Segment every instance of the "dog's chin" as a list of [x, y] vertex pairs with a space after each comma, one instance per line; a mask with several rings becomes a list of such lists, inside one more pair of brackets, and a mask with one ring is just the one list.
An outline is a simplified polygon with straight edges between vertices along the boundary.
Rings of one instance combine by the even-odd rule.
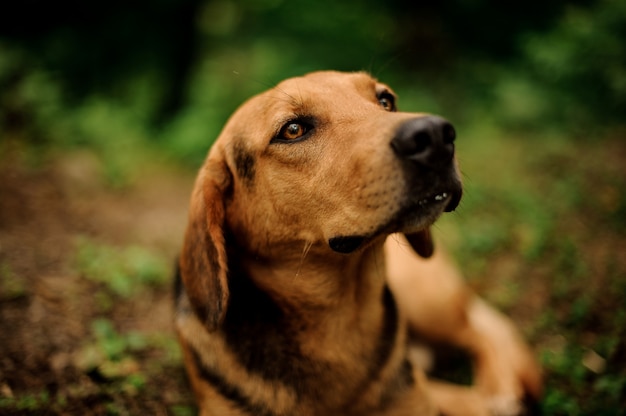
[[462, 192], [460, 189], [452, 191], [443, 191], [438, 193], [434, 193], [426, 197], [415, 199], [409, 199], [397, 212], [389, 221], [379, 227], [375, 233], [369, 234], [360, 234], [336, 236], [329, 239], [328, 242], [329, 246], [333, 251], [344, 254], [349, 254], [363, 247], [380, 235], [400, 232], [410, 234], [422, 231], [431, 225], [445, 212], [450, 212], [454, 211], [460, 202]]
[[450, 190], [444, 190], [430, 193], [426, 196], [414, 197], [409, 197], [396, 213], [384, 230], [390, 233], [400, 232], [409, 234], [419, 232], [425, 229], [431, 225], [445, 212], [451, 212], [455, 210], [459, 204], [462, 193], [461, 187]]
[[394, 226], [392, 232], [415, 233], [423, 230], [434, 223], [443, 213], [454, 211], [460, 202], [461, 194], [460, 190], [456, 192], [445, 191], [433, 194], [427, 197], [411, 201], [397, 213], [395, 220], [391, 222]]

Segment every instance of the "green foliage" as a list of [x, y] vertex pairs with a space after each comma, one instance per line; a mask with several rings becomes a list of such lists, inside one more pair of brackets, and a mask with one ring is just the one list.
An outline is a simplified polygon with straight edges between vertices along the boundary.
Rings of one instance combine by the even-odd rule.
[[196, 416], [197, 412], [194, 407], [190, 406], [178, 405], [174, 406], [172, 406], [169, 410], [171, 411], [174, 416]]
[[[494, 112], [497, 119], [504, 126], [535, 131], [566, 131], [574, 138], [596, 137], [614, 126], [623, 124], [623, 116], [626, 112], [626, 53], [623, 46], [626, 35], [626, 7], [623, 2], [612, 0], [598, 0], [588, 7], [569, 5], [554, 26], [544, 32], [521, 33], [518, 38], [521, 52], [515, 59], [513, 65], [507, 62], [487, 66], [488, 79], [474, 74], [473, 79], [480, 80], [480, 84], [488, 93], [483, 103]], [[485, 71], [485, 67], [470, 63], [474, 71]]]
[[569, 7], [553, 29], [544, 35], [529, 35], [524, 45], [524, 55], [528, 61], [536, 96], [548, 98], [551, 106], [544, 106], [543, 120], [555, 119], [569, 125], [573, 132], [581, 128], [590, 128], [604, 122], [617, 123], [623, 122], [623, 114], [626, 114], [626, 51], [623, 46], [626, 38], [626, 5], [623, 1], [609, 0], [600, 0], [589, 8]]
[[28, 394], [13, 398], [0, 398], [0, 409], [12, 409], [19, 411], [34, 412], [42, 409], [46, 409], [50, 407], [50, 398], [48, 392], [39, 392], [41, 393]]
[[116, 331], [112, 322], [107, 319], [97, 319], [92, 322], [92, 331], [93, 339], [84, 343], [80, 350], [75, 354], [74, 365], [81, 371], [94, 377], [104, 379], [107, 383], [101, 387], [103, 393], [107, 393], [113, 400], [107, 399], [105, 403], [107, 414], [128, 414], [123, 405], [117, 402], [117, 398], [124, 396], [136, 396], [146, 385], [147, 377], [136, 356], [147, 349], [149, 344], [145, 335], [133, 331], [123, 334]]
[[138, 351], [146, 347], [146, 341], [140, 333], [131, 332], [123, 336], [119, 335], [115, 330], [111, 322], [104, 319], [99, 319], [92, 322], [92, 331], [97, 341], [101, 346], [106, 358], [113, 360], [120, 360], [123, 355], [126, 351]]
[[[107, 26], [82, 27], [71, 24], [66, 32], [55, 29], [50, 37], [36, 35], [37, 42], [29, 43], [14, 34], [0, 37], [0, 124], [6, 132], [28, 132], [17, 135], [64, 146], [89, 145], [104, 159], [105, 175], [113, 185], [124, 185], [128, 168], [140, 152], [137, 143], [152, 142], [184, 162], [197, 165], [233, 110], [248, 96], [274, 85], [283, 78], [318, 69], [369, 70], [401, 91], [405, 109], [444, 113], [455, 121], [490, 120], [509, 128], [560, 131], [564, 129], [582, 138], [623, 122], [626, 105], [626, 56], [624, 50], [626, 11], [622, 1], [605, 0], [541, 4], [542, 13], [533, 13], [533, 2], [511, 14], [509, 9], [485, 1], [428, 7], [398, 0], [387, 5], [369, 2], [335, 2], [285, 1], [239, 2], [216, 0], [202, 3], [189, 0], [183, 3], [167, 2], [147, 8], [154, 19], [167, 19], [170, 13], [180, 13], [190, 22], [168, 26], [167, 32], [157, 33], [139, 24], [103, 37]], [[85, 60], [82, 38], [67, 33], [97, 33], [104, 52], [127, 42], [114, 65], [91, 67]], [[112, 5], [102, 9], [101, 22], [127, 22], [128, 16], [148, 12], [139, 2], [120, 15]], [[494, 22], [507, 22], [498, 29], [498, 36], [492, 36]], [[93, 62], [101, 62], [105, 57], [92, 53]], [[175, 36], [164, 36], [171, 31], [177, 31]], [[173, 47], [185, 37], [186, 43]], [[412, 26], [420, 30], [402, 30]], [[469, 30], [468, 21], [476, 24]], [[33, 54], [44, 49], [46, 54]]]
[[126, 298], [134, 295], [145, 286], [156, 286], [164, 284], [169, 277], [169, 265], [158, 255], [143, 248], [134, 246], [123, 248], [119, 248], [98, 243], [81, 237], [77, 242], [76, 265], [79, 271], [85, 278], [102, 284], [112, 294]]
[[[626, 395], [626, 374], [618, 362], [607, 361], [606, 368], [600, 374], [585, 366], [586, 357], [592, 354], [598, 356], [591, 350], [587, 350], [570, 343], [566, 349], [560, 352], [544, 352], [542, 359], [542, 364], [549, 375], [549, 383], [542, 406], [546, 414], [555, 415], [623, 415], [626, 411], [624, 399]], [[617, 367], [608, 367], [613, 365]]]

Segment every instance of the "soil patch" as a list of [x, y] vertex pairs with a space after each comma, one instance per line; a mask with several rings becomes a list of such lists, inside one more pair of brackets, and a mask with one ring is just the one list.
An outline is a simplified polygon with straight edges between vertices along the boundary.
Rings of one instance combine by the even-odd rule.
[[[36, 169], [26, 169], [17, 150], [14, 155], [5, 155], [0, 165], [0, 331], [2, 338], [0, 345], [0, 414], [173, 414], [192, 407], [192, 402], [180, 362], [172, 328], [172, 313], [169, 274], [181, 240], [186, 218], [187, 203], [193, 179], [191, 175], [166, 168], [147, 168], [138, 174], [136, 183], [116, 190], [102, 184], [98, 160], [90, 153], [77, 153], [56, 158]], [[130, 295], [116, 292], [104, 282], [91, 279], [80, 265], [80, 251], [85, 244], [121, 257], [129, 247], [140, 248], [143, 258], [163, 266], [153, 274], [160, 276], [156, 281], [132, 283]], [[95, 263], [100, 257], [86, 260]]]

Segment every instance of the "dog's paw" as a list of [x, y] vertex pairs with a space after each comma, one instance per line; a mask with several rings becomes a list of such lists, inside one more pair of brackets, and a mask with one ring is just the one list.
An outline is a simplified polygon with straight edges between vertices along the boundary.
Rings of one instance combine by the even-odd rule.
[[490, 397], [487, 401], [487, 406], [489, 411], [492, 416], [520, 416], [524, 414], [524, 408], [522, 404], [518, 398], [514, 396], [503, 395], [499, 396]]
[[538, 416], [542, 414], [539, 403], [528, 397], [521, 401], [517, 396], [507, 395], [501, 395], [499, 396], [493, 396], [487, 399], [487, 408], [492, 416]]

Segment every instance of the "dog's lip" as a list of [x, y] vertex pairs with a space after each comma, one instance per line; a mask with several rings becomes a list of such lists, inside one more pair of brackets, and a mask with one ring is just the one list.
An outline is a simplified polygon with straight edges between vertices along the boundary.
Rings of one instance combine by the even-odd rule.
[[460, 190], [446, 190], [431, 194], [427, 197], [418, 199], [417, 201], [408, 205], [407, 210], [412, 210], [413, 208], [426, 209], [435, 208], [438, 206], [445, 205], [442, 212], [452, 212], [457, 208], [461, 199], [462, 191]]
[[433, 223], [445, 212], [451, 212], [455, 210], [459, 204], [462, 194], [462, 187], [451, 186], [429, 194], [425, 197], [413, 198], [408, 198], [402, 208], [396, 214], [393, 219], [389, 224], [394, 232], [408, 230], [415, 231], [419, 228], [425, 228]]
[[328, 241], [330, 248], [337, 252], [344, 254], [348, 254], [360, 248], [365, 244], [376, 236], [382, 233], [389, 233], [402, 231], [403, 224], [407, 218], [417, 218], [421, 228], [427, 227], [438, 218], [441, 213], [454, 211], [460, 202], [462, 191], [460, 188], [457, 190], [447, 190], [432, 194], [427, 197], [418, 199], [417, 201], [407, 204], [404, 209], [400, 210], [396, 217], [386, 225], [381, 227], [375, 232], [371, 234], [360, 234], [337, 236], [330, 238]]
[[456, 209], [459, 205], [462, 198], [463, 193], [463, 189], [459, 185], [459, 187], [452, 192], [451, 192], [449, 201], [444, 210], [444, 212], [452, 212], [456, 210]]
[[[432, 204], [437, 204], [446, 202], [451, 200], [451, 193], [444, 191], [428, 197], [418, 200], [417, 205], [421, 207], [425, 207]], [[447, 211], [447, 205], [446, 208]]]
[[444, 212], [453, 212], [459, 206], [462, 196], [462, 189], [460, 188], [457, 190], [452, 192], [448, 192], [449, 197], [448, 202], [445, 208], [444, 207]]

